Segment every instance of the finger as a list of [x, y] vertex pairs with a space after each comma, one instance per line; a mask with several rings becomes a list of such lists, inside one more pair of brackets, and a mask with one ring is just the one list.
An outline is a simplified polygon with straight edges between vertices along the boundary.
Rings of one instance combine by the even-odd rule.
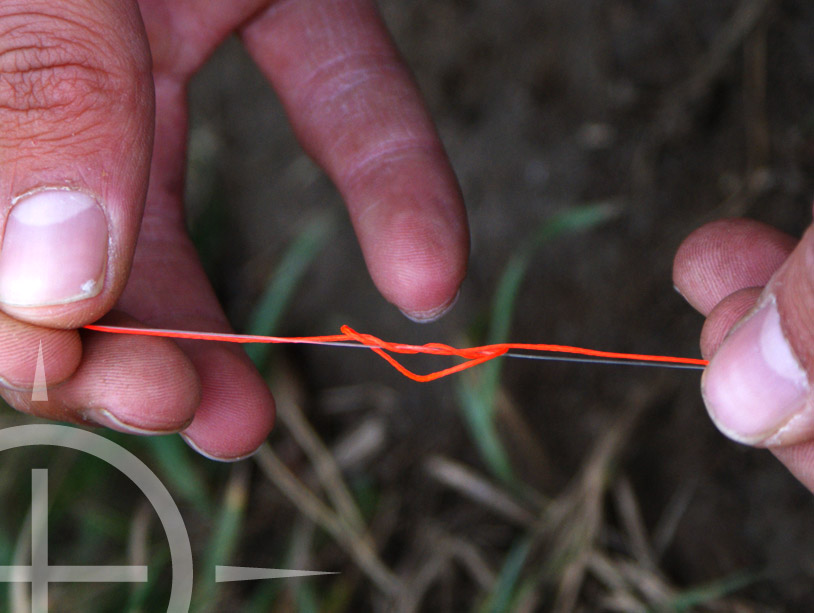
[[68, 329], [96, 319], [112, 305], [124, 284], [135, 242], [144, 195], [152, 131], [152, 88], [149, 76], [149, 57], [135, 4], [129, 3], [102, 4], [72, 0], [56, 4], [35, 0], [25, 3], [0, 3], [0, 121], [4, 127], [0, 135], [0, 309], [9, 315], [0, 316], [0, 341], [4, 350], [0, 370], [13, 406], [38, 414], [73, 420], [72, 411], [64, 407], [51, 413], [49, 407], [30, 404], [39, 341], [42, 345], [47, 384], [63, 383], [78, 367], [82, 353], [78, 334], [23, 325], [10, 318]]
[[[212, 459], [224, 461], [232, 461], [242, 459], [254, 453], [267, 437], [274, 424], [274, 402], [268, 388], [242, 349], [236, 346], [224, 347], [198, 344], [194, 347], [191, 342], [184, 347], [202, 378], [202, 400], [190, 425], [181, 434], [188, 444], [200, 453]], [[231, 328], [227, 325], [216, 326], [219, 331], [230, 332]]]
[[60, 384], [70, 377], [79, 365], [82, 355], [82, 349], [78, 334], [74, 331], [69, 331], [38, 328], [15, 320], [7, 315], [0, 313], [0, 388], [14, 390], [31, 396], [35, 383], [43, 383], [35, 380], [38, 358], [42, 347], [43, 364], [46, 383], [53, 385]]
[[[141, 0], [140, 4], [153, 51], [157, 114], [156, 137], [143, 225], [129, 283], [119, 303], [121, 307], [152, 326], [174, 328], [229, 331], [229, 327], [186, 234], [183, 213], [183, 186], [186, 134], [186, 81], [224, 36], [258, 9], [262, 0], [238, 0], [224, 4], [184, 0], [169, 3], [158, 0]], [[236, 347], [198, 342], [179, 343], [196, 370], [202, 387], [194, 420], [183, 435], [189, 444], [205, 455], [218, 459], [237, 459], [253, 452], [266, 437], [273, 423], [274, 405], [268, 389], [242, 350]]]
[[[34, 400], [30, 391], [6, 390], [3, 396], [20, 410], [45, 418], [106, 426], [126, 433], [147, 434], [178, 432], [190, 422], [199, 401], [199, 384], [195, 370], [181, 350], [173, 343], [165, 339], [82, 331], [82, 360], [70, 378], [58, 385], [50, 373], [51, 362], [44, 349], [44, 363], [48, 385], [47, 400]], [[119, 313], [108, 316], [104, 321], [113, 325], [137, 326], [138, 322]]]
[[806, 442], [798, 444], [771, 448], [772, 453], [778, 458], [801, 483], [811, 491], [814, 492], [814, 453], [814, 443], [810, 442]]
[[0, 3], [0, 124], [0, 229], [3, 235], [0, 256], [0, 309], [21, 320], [57, 327], [74, 327], [98, 318], [110, 308], [124, 287], [136, 239], [143, 202], [151, 148], [153, 103], [149, 53], [136, 6], [133, 2], [102, 3], [85, 0], [46, 1], [32, 0], [24, 3]]
[[468, 230], [460, 191], [435, 129], [413, 80], [398, 55], [371, 0], [296, 0], [274, 3], [241, 31], [247, 48], [280, 96], [302, 145], [330, 175], [346, 201], [370, 274], [383, 296], [416, 320], [429, 320], [442, 314], [453, 302], [465, 272], [468, 249]]
[[[156, 146], [142, 231], [139, 240], [129, 281], [118, 304], [122, 309], [152, 327], [229, 332], [230, 328], [198, 259], [197, 254], [186, 233], [183, 220], [182, 185], [186, 119], [184, 86], [171, 76], [156, 75], [157, 121]], [[228, 460], [239, 459], [255, 451], [265, 439], [273, 425], [274, 407], [268, 388], [242, 349], [233, 345], [195, 341], [178, 343], [194, 367], [200, 381], [200, 396], [194, 419], [184, 433], [185, 439], [200, 452], [215, 459]]]
[[227, 2], [213, 2], [205, 0], [138, 0], [150, 43], [154, 72], [159, 75], [170, 76], [183, 84], [199, 69], [215, 48], [243, 22], [274, 0], [231, 0]]
[[753, 309], [763, 291], [762, 287], [740, 289], [729, 295], [716, 305], [706, 319], [701, 334], [700, 344], [703, 357], [708, 360], [718, 350], [733, 327]]
[[718, 426], [732, 438], [746, 443], [768, 446], [790, 445], [814, 439], [814, 396], [809, 385], [814, 371], [814, 230], [809, 229], [785, 263], [770, 281], [751, 314], [735, 328], [715, 354], [703, 377], [702, 389], [708, 409]]
[[[192, 421], [183, 433], [185, 440], [199, 452], [213, 459], [236, 460], [251, 454], [261, 445], [272, 428], [274, 416], [274, 404], [267, 386], [241, 348], [233, 345], [200, 341], [185, 341], [178, 343], [194, 367], [200, 381], [200, 398]], [[130, 281], [120, 302], [121, 307], [153, 327], [226, 332], [232, 331], [201, 268], [194, 249], [185, 236], [166, 234], [151, 224], [151, 230], [141, 234]]]
[[716, 305], [726, 297], [741, 289], [764, 286], [792, 251], [797, 241], [793, 238], [769, 226], [748, 219], [728, 219], [710, 223], [693, 232], [681, 245], [674, 260], [673, 277], [675, 286], [690, 304], [704, 315], [708, 315]]

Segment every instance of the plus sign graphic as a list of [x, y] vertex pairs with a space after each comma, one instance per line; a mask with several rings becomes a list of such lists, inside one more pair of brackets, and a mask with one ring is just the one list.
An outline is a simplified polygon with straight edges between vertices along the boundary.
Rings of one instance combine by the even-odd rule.
[[48, 566], [48, 484], [47, 469], [32, 469], [31, 542], [31, 564], [27, 566], [0, 566], [0, 582], [25, 582], [31, 584], [31, 613], [45, 613], [48, 609], [48, 584], [58, 582], [147, 582], [147, 566]]
[[[126, 449], [96, 434], [72, 427], [44, 424], [36, 424], [0, 429], [0, 452], [21, 447], [40, 445], [66, 447], [90, 454], [111, 465], [133, 481], [150, 502], [162, 524], [168, 542], [172, 564], [172, 582], [167, 611], [171, 613], [184, 613], [189, 611], [192, 591], [193, 565], [190, 542], [182, 517], [169, 492], [153, 472], [138, 458]], [[32, 472], [31, 565], [0, 566], [0, 582], [30, 582], [32, 613], [46, 613], [48, 609], [48, 584], [60, 582], [142, 582], [147, 580], [147, 568], [143, 566], [48, 566], [48, 517], [47, 470], [35, 468]]]

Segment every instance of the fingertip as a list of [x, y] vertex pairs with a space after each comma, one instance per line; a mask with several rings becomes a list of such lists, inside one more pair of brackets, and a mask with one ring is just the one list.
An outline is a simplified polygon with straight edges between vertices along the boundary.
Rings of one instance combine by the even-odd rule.
[[401, 310], [402, 314], [413, 322], [422, 324], [435, 322], [451, 311], [457, 302], [460, 295], [460, 290], [458, 290], [451, 300], [435, 308], [428, 311], [412, 312]]
[[43, 309], [87, 300], [98, 295], [102, 290], [108, 254], [108, 223], [103, 210], [92, 196], [81, 191], [55, 188], [49, 188], [22, 195], [16, 199], [6, 221], [0, 253], [0, 304], [5, 311], [22, 320], [37, 323], [44, 314], [46, 319], [58, 309]]
[[35, 379], [41, 350], [43, 371], [46, 386], [59, 385], [71, 377], [79, 366], [82, 356], [82, 349], [79, 335], [74, 331], [66, 331], [37, 328], [16, 321], [0, 315], [0, 345], [4, 349], [0, 354], [0, 377], [5, 387], [16, 390], [32, 390], [39, 382]]
[[[416, 321], [431, 320], [443, 314], [453, 302], [466, 270], [469, 236], [460, 189], [431, 118], [409, 70], [401, 60], [373, 2], [355, 1], [339, 3], [302, 2], [274, 5], [242, 30], [248, 49], [279, 92], [302, 144], [334, 181], [346, 203], [373, 280], [384, 297]], [[311, 27], [316, 21], [323, 25], [318, 29]]]
[[409, 317], [417, 321], [431, 321], [441, 316], [453, 306], [466, 273], [469, 254], [469, 231], [464, 206], [452, 172], [441, 172], [446, 166], [444, 160], [419, 156], [414, 159], [402, 159], [381, 167], [366, 177], [362, 187], [345, 195], [357, 235], [372, 279], [383, 296]]
[[71, 412], [81, 419], [98, 425], [133, 434], [164, 434], [180, 431], [190, 422], [200, 402], [200, 382], [194, 366], [177, 345], [168, 339], [150, 337], [86, 332], [82, 334], [84, 344], [84, 356], [77, 373], [63, 386], [53, 391], [51, 409]]
[[182, 431], [190, 422], [192, 418], [180, 423], [174, 424], [162, 424], [158, 427], [154, 427], [143, 425], [136, 425], [131, 421], [141, 421], [137, 420], [124, 421], [128, 416], [120, 417], [109, 410], [102, 408], [90, 407], [80, 413], [83, 418], [94, 425], [129, 434], [143, 436], [164, 435]]
[[93, 321], [112, 307], [126, 282], [139, 229], [152, 148], [154, 101], [150, 54], [136, 3], [49, 2], [34, 0], [23, 3], [3, 3], [0, 7], [0, 28], [5, 34], [0, 45], [3, 81], [0, 87], [0, 119], [4, 126], [0, 139], [4, 155], [0, 165], [0, 308], [19, 320], [50, 327], [69, 328]]
[[198, 454], [212, 461], [227, 463], [231, 463], [241, 461], [249, 458], [259, 451], [263, 443], [263, 440], [255, 448], [248, 452], [243, 454], [231, 455], [236, 453], [235, 449], [226, 450], [219, 447], [216, 452], [221, 455], [216, 455], [209, 451], [211, 447], [205, 439], [202, 444], [206, 447], [201, 447], [193, 436], [185, 432], [180, 432], [179, 435], [186, 444]]
[[424, 216], [417, 216], [406, 211], [380, 229], [380, 233], [366, 255], [369, 270], [374, 282], [384, 297], [410, 318], [416, 321], [425, 322], [437, 319], [449, 310], [454, 304], [466, 271], [466, 260], [460, 238], [449, 232], [447, 227], [435, 224]]
[[771, 451], [789, 470], [800, 482], [812, 492], [814, 492], [814, 442], [806, 441], [806, 442], [779, 447], [772, 447]]
[[673, 282], [680, 294], [697, 310], [707, 316], [717, 304], [727, 296], [745, 288], [765, 285], [797, 245], [795, 239], [767, 225], [749, 219], [725, 219], [709, 223], [694, 231], [685, 239], [677, 250], [673, 265]]
[[736, 327], [714, 355], [702, 378], [702, 393], [711, 417], [720, 430], [732, 439], [743, 443], [762, 446], [795, 443], [810, 437], [812, 430], [812, 413], [808, 400], [810, 389], [807, 374], [793, 350], [783, 329], [775, 297], [768, 293], [761, 300], [759, 307]]
[[194, 449], [206, 457], [220, 461], [235, 461], [249, 456], [257, 450], [271, 431], [274, 421], [274, 402], [268, 387], [240, 348], [214, 346], [197, 350], [192, 357], [203, 381], [201, 402], [192, 422], [182, 433], [182, 438]]
[[[465, 271], [465, 267], [460, 267], [438, 254], [416, 254], [414, 245], [403, 251], [394, 248], [388, 258], [383, 258], [370, 268], [374, 282], [384, 297], [398, 308], [406, 317], [417, 323], [429, 323], [437, 320], [447, 313], [456, 303]], [[400, 255], [406, 251], [409, 255]]]

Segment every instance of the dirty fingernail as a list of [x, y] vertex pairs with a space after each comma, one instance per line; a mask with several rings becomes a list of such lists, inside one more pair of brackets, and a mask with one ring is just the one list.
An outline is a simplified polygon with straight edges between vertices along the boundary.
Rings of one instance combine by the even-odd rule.
[[0, 255], [0, 302], [10, 305], [31, 307], [63, 304], [92, 297], [101, 292], [107, 257], [108, 232], [105, 215], [94, 199], [81, 192], [67, 190], [49, 189], [24, 196], [15, 203], [7, 219]]
[[228, 463], [231, 462], [237, 462], [248, 458], [254, 455], [262, 448], [262, 444], [256, 449], [244, 455], [232, 457], [225, 457], [217, 456], [205, 451], [200, 447], [190, 437], [183, 433], [178, 434], [189, 447], [205, 458], [215, 461]]
[[143, 435], [157, 435], [173, 433], [181, 430], [187, 426], [189, 422], [159, 429], [139, 427], [123, 421], [106, 409], [90, 408], [83, 412], [83, 417], [97, 425], [128, 434]]
[[712, 419], [723, 433], [735, 440], [751, 444], [764, 442], [775, 434], [803, 409], [809, 386], [806, 374], [798, 362], [781, 328], [780, 319], [775, 300], [771, 299], [760, 309], [730, 335], [712, 359], [702, 378], [702, 393]]
[[402, 314], [415, 323], [431, 323], [438, 320], [451, 310], [455, 305], [460, 295], [460, 289], [450, 301], [434, 309], [427, 311], [413, 312], [401, 309]]

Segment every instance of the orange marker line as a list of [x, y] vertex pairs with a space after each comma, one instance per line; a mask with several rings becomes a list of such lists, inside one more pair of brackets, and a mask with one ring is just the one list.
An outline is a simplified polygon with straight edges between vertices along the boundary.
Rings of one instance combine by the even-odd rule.
[[[89, 330], [108, 333], [147, 336], [193, 340], [202, 340], [241, 343], [259, 343], [333, 345], [346, 343], [350, 346], [364, 346], [372, 350], [404, 376], [419, 382], [433, 381], [481, 364], [516, 350], [577, 355], [613, 360], [660, 363], [668, 365], [678, 365], [707, 366], [708, 360], [669, 356], [611, 352], [564, 345], [519, 343], [505, 343], [466, 348], [458, 348], [438, 343], [417, 345], [389, 342], [369, 334], [359, 333], [347, 326], [342, 326], [341, 334], [303, 337], [282, 337], [142, 328], [111, 326], [92, 324], [84, 327]], [[392, 354], [423, 354], [460, 357], [465, 361], [454, 366], [423, 375], [412, 372], [399, 362]]]

